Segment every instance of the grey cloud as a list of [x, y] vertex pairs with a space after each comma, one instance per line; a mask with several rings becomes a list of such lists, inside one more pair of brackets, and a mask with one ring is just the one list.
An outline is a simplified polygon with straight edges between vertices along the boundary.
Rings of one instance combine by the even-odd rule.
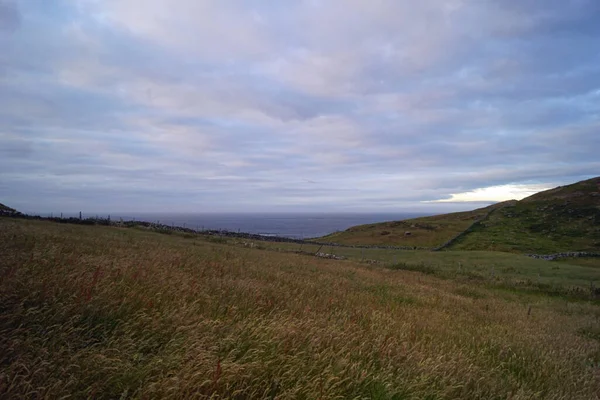
[[33, 150], [31, 141], [19, 138], [12, 138], [12, 140], [8, 139], [8, 135], [4, 135], [0, 134], [0, 140], [2, 140], [3, 144], [2, 148], [0, 148], [0, 153], [4, 158], [9, 159], [20, 159], [24, 157], [27, 157], [32, 154]]
[[14, 31], [18, 29], [21, 23], [21, 15], [18, 8], [16, 1], [10, 0], [0, 0], [0, 32], [4, 31], [9, 33]]
[[505, 34], [514, 35], [532, 34], [559, 35], [571, 34], [584, 35], [600, 32], [597, 22], [600, 11], [600, 6], [595, 0], [552, 0], [543, 2], [543, 7], [537, 0], [509, 0], [501, 2], [490, 2], [494, 8], [506, 17], [500, 26], [499, 31]]
[[[448, 198], [453, 194], [488, 186], [515, 183], [564, 183], [597, 174], [598, 123], [600, 78], [600, 46], [595, 39], [598, 8], [593, 1], [554, 2], [552, 7], [535, 2], [383, 1], [370, 4], [344, 1], [278, 3], [225, 1], [210, 5], [186, 0], [172, 8], [167, 1], [106, 0], [52, 8], [53, 19], [40, 12], [39, 4], [20, 2], [21, 28], [0, 39], [6, 51], [0, 58], [0, 188], [12, 187], [5, 202], [35, 208], [38, 197], [55, 206], [102, 205], [116, 210], [137, 202], [149, 209], [209, 207], [234, 211], [238, 204], [246, 209], [384, 209], [424, 207], [420, 202]], [[0, 4], [0, 22], [6, 13], [6, 2]]]

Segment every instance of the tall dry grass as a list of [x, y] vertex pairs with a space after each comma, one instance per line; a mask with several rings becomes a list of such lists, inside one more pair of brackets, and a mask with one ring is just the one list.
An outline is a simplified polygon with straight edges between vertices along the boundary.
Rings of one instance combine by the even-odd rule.
[[65, 226], [43, 222], [2, 219], [0, 229], [0, 398], [157, 398], [442, 399], [597, 399], [600, 388], [599, 306], [540, 296], [525, 297], [426, 275], [298, 255], [227, 246], [194, 239], [106, 227]]

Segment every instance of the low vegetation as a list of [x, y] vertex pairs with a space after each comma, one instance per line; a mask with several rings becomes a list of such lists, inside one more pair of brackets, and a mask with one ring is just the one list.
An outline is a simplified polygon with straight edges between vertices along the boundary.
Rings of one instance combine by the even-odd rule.
[[[568, 258], [550, 262], [510, 253], [485, 251], [449, 251], [439, 252], [369, 248], [360, 248], [314, 245], [301, 245], [286, 243], [262, 242], [260, 248], [283, 252], [292, 252], [308, 255], [314, 255], [316, 251], [345, 258], [369, 265], [375, 265], [385, 268], [419, 271], [442, 278], [469, 282], [476, 281], [489, 287], [506, 288], [514, 288], [523, 291], [543, 293], [554, 295], [558, 294], [586, 299], [590, 298], [590, 286], [600, 283], [600, 269], [586, 267], [600, 267], [600, 258]], [[232, 240], [225, 242], [248, 247], [248, 242]]]
[[[293, 253], [294, 249], [258, 249], [248, 245], [194, 235], [165, 234], [140, 229], [60, 224], [42, 221], [1, 218], [0, 229], [0, 398], [142, 398], [457, 399], [595, 399], [600, 390], [600, 308], [591, 289], [600, 272], [595, 266], [575, 266], [568, 262], [545, 262], [511, 254], [480, 252], [382, 252], [379, 262], [368, 264], [363, 249], [351, 249], [350, 260], [340, 261]], [[547, 285], [560, 289], [555, 295], [531, 288]], [[582, 296], [565, 295], [577, 287]], [[533, 282], [519, 285], [519, 275]]]
[[11, 215], [19, 213], [14, 209], [7, 206], [1, 203], [0, 204], [0, 215]]
[[369, 224], [352, 227], [344, 231], [334, 233], [317, 239], [318, 241], [354, 245], [378, 245], [418, 247], [430, 248], [438, 246], [446, 242], [462, 232], [478, 220], [482, 218], [498, 205], [488, 207], [466, 212], [461, 212], [397, 221]]
[[[429, 217], [358, 226], [319, 239], [344, 244], [361, 244], [426, 247], [433, 248], [441, 246], [453, 238], [460, 237], [447, 247], [453, 250], [485, 250], [524, 253], [553, 253], [569, 251], [600, 251], [600, 177], [538, 193], [520, 201], [505, 202], [468, 212], [447, 214]], [[467, 230], [466, 234], [459, 235]]]
[[469, 250], [473, 249], [484, 250], [509, 251], [531, 253], [553, 253], [567, 251], [600, 251], [600, 194], [597, 183], [600, 179], [593, 179], [539, 193], [516, 203], [513, 207], [508, 207], [498, 210], [469, 234], [464, 236], [452, 249]]

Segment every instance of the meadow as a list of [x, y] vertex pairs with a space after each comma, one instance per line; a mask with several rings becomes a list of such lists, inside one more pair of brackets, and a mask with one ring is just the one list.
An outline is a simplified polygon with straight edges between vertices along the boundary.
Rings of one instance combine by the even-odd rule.
[[198, 235], [163, 234], [142, 229], [60, 224], [50, 222], [0, 218], [0, 398], [223, 398], [246, 399], [595, 399], [600, 391], [600, 305], [591, 288], [600, 281], [600, 270], [596, 264], [539, 261], [513, 254], [486, 252], [445, 252], [372, 250], [341, 248], [348, 260], [333, 260], [311, 256], [312, 249], [265, 243], [251, 244]]
[[344, 231], [332, 233], [316, 240], [320, 242], [329, 242], [353, 245], [378, 245], [400, 247], [433, 248], [440, 246], [465, 231], [475, 222], [485, 218], [493, 211], [513, 204], [515, 202], [509, 201], [508, 202], [498, 203], [482, 208], [470, 211], [445, 214], [394, 221], [354, 226]]
[[410, 250], [350, 247], [313, 244], [301, 244], [278, 242], [256, 242], [227, 238], [212, 238], [216, 241], [244, 247], [253, 247], [266, 250], [312, 255], [318, 252], [328, 255], [334, 255], [363, 264], [369, 264], [396, 270], [404, 270], [419, 271], [423, 273], [457, 281], [477, 281], [490, 287], [497, 287], [515, 288], [521, 291], [541, 291], [551, 294], [559, 292], [564, 295], [576, 294], [588, 300], [590, 286], [600, 285], [600, 268], [588, 268], [592, 267], [600, 267], [600, 258], [572, 258], [551, 262], [532, 258], [519, 254], [489, 251], [447, 251], [435, 252], [424, 250]]
[[[474, 227], [473, 231], [461, 239], [451, 248], [458, 250], [489, 250], [547, 254], [565, 251], [589, 251], [596, 252], [600, 250], [600, 207], [596, 204], [598, 196], [590, 197], [595, 203], [584, 202], [588, 198], [581, 196], [569, 201], [564, 201], [560, 199], [543, 201], [520, 201], [513, 207], [506, 207], [498, 210], [490, 215], [486, 221]], [[582, 204], [577, 204], [574, 200], [579, 200]]]
[[320, 241], [355, 245], [359, 244], [397, 246], [459, 250], [469, 250], [543, 254], [574, 251], [600, 252], [600, 177], [595, 178], [540, 192], [519, 201], [506, 201], [470, 211], [430, 216], [426, 217], [356, 226], [318, 239]]

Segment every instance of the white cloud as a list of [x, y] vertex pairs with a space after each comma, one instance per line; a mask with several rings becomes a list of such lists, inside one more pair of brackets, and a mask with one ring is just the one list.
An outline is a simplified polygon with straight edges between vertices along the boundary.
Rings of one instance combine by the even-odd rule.
[[509, 200], [519, 200], [532, 195], [540, 191], [546, 190], [552, 187], [544, 184], [538, 185], [512, 185], [501, 185], [481, 188], [462, 193], [452, 193], [448, 199], [429, 201], [429, 203], [440, 203], [445, 202], [449, 203], [472, 202], [499, 202]]
[[264, 34], [260, 19], [255, 18], [256, 14], [250, 9], [242, 7], [243, 3], [234, 1], [209, 1], [179, 0], [175, 2], [160, 0], [109, 0], [100, 2], [96, 1], [80, 2], [86, 12], [91, 12], [98, 21], [147, 39], [159, 45], [190, 57], [199, 56], [205, 60], [232, 61], [240, 58], [259, 57], [268, 53], [269, 37]]

